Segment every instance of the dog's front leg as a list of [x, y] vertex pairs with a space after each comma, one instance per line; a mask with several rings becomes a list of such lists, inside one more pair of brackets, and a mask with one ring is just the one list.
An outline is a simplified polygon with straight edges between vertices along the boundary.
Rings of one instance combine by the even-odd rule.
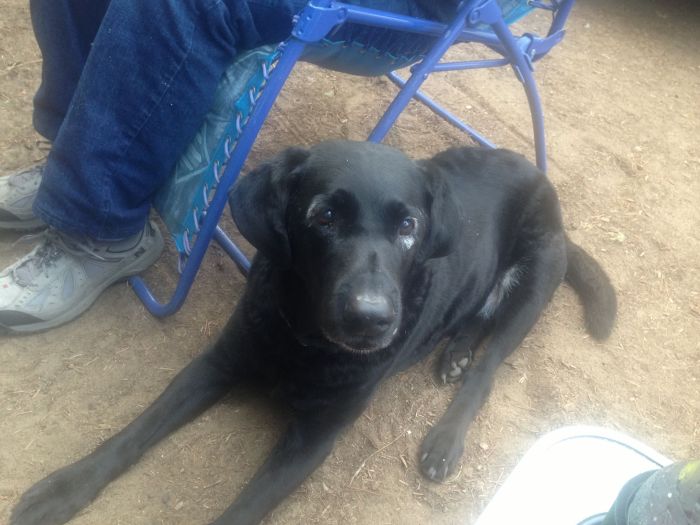
[[566, 265], [561, 238], [555, 237], [528, 256], [526, 273], [519, 283], [501, 303], [493, 314], [491, 336], [484, 348], [485, 354], [478, 364], [464, 372], [464, 381], [456, 396], [439, 422], [430, 430], [421, 448], [421, 469], [428, 478], [437, 481], [442, 481], [455, 470], [463, 451], [466, 432], [488, 396], [497, 367], [518, 347], [537, 321], [543, 309], [562, 280]]
[[333, 414], [324, 413], [302, 414], [292, 422], [265, 462], [240, 494], [234, 503], [217, 519], [210, 525], [251, 525], [258, 524], [266, 514], [270, 511], [307, 478], [324, 460], [331, 452], [336, 439], [341, 430], [355, 419], [356, 411], [351, 414], [336, 407]]
[[93, 452], [79, 461], [58, 470], [33, 486], [24, 494], [13, 511], [10, 521], [10, 525], [57, 525], [65, 523], [92, 501], [107, 484], [121, 474], [134, 463], [152, 446], [167, 435], [202, 412], [225, 394], [238, 374], [228, 367], [237, 368], [228, 356], [230, 332], [224, 334], [216, 344], [181, 371], [156, 401], [137, 418], [120, 432], [102, 444]]

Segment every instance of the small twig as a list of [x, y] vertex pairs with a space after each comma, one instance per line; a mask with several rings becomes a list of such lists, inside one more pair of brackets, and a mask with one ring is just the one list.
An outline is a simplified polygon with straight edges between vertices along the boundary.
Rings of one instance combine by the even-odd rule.
[[23, 68], [27, 66], [42, 62], [42, 59], [35, 60], [24, 62], [15, 62], [4, 68], [4, 70], [0, 72], [0, 76], [5, 76], [9, 74], [14, 70]]
[[376, 450], [367, 457], [361, 464], [350, 479], [348, 486], [352, 485], [353, 482], [370, 459], [384, 450], [395, 443], [401, 438], [405, 436], [409, 431], [405, 431], [402, 433], [393, 440], [380, 448]]
[[12, 71], [12, 70], [24, 67], [28, 65], [32, 65], [37, 63], [41, 63], [43, 59], [35, 59], [37, 60], [32, 60], [24, 62], [14, 62], [12, 63], [7, 67], [5, 69], [6, 72]]

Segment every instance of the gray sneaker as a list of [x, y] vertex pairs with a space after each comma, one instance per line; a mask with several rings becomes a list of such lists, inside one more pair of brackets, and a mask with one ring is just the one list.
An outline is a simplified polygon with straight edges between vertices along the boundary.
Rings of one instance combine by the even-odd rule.
[[22, 170], [10, 175], [0, 177], [0, 229], [7, 229], [21, 231], [36, 229], [44, 226], [43, 222], [34, 215], [32, 208], [42, 176], [45, 164], [40, 164]]
[[77, 240], [62, 234], [51, 228], [40, 234], [41, 241], [30, 253], [0, 273], [0, 326], [14, 332], [30, 333], [55, 327], [74, 319], [84, 312], [109, 285], [143, 271], [157, 260], [163, 249], [164, 241], [156, 225], [149, 221], [142, 232], [124, 241], [110, 242], [98, 242], [90, 240]]

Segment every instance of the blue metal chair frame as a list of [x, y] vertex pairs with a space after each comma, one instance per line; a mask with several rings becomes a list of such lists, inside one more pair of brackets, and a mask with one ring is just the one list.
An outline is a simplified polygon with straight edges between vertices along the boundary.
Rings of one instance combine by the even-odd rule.
[[[387, 76], [401, 89], [368, 138], [371, 142], [380, 142], [411, 99], [415, 98], [483, 146], [496, 147], [490, 141], [418, 90], [432, 72], [498, 67], [510, 65], [525, 89], [532, 117], [537, 167], [546, 172], [546, 156], [543, 113], [533, 74], [533, 63], [547, 54], [549, 50], [563, 39], [565, 22], [575, 0], [529, 1], [530, 6], [553, 11], [553, 22], [545, 38], [530, 34], [514, 36], [503, 19], [497, 0], [463, 0], [454, 19], [449, 25], [360, 7], [329, 0], [311, 0], [306, 8], [297, 16], [291, 38], [284, 43], [280, 57], [233, 150], [217, 189], [209, 205], [196, 240], [182, 271], [178, 284], [170, 300], [163, 304], [155, 298], [141, 277], [132, 277], [129, 281], [135, 292], [152, 314], [161, 317], [175, 313], [184, 303], [211, 240], [215, 239], [243, 273], [247, 273], [250, 263], [243, 253], [217, 224], [227, 204], [227, 193], [236, 180], [259, 132], [272, 106], [290, 73], [307, 45], [321, 41], [338, 25], [349, 22], [410, 32], [437, 37], [436, 43], [420, 62], [412, 67], [410, 77], [405, 81], [393, 72]], [[497, 59], [444, 63], [439, 62], [449, 47], [457, 43], [482, 43], [504, 57]], [[488, 24], [492, 31], [478, 29]]]

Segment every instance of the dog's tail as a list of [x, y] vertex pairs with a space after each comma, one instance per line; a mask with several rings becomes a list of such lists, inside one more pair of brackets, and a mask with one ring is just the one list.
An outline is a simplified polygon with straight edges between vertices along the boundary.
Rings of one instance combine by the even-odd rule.
[[565, 279], [579, 295], [583, 304], [587, 330], [595, 339], [602, 340], [609, 336], [613, 328], [617, 310], [616, 294], [608, 277], [600, 265], [587, 253], [581, 248], [575, 244], [567, 237], [566, 241], [567, 259], [567, 268]]

